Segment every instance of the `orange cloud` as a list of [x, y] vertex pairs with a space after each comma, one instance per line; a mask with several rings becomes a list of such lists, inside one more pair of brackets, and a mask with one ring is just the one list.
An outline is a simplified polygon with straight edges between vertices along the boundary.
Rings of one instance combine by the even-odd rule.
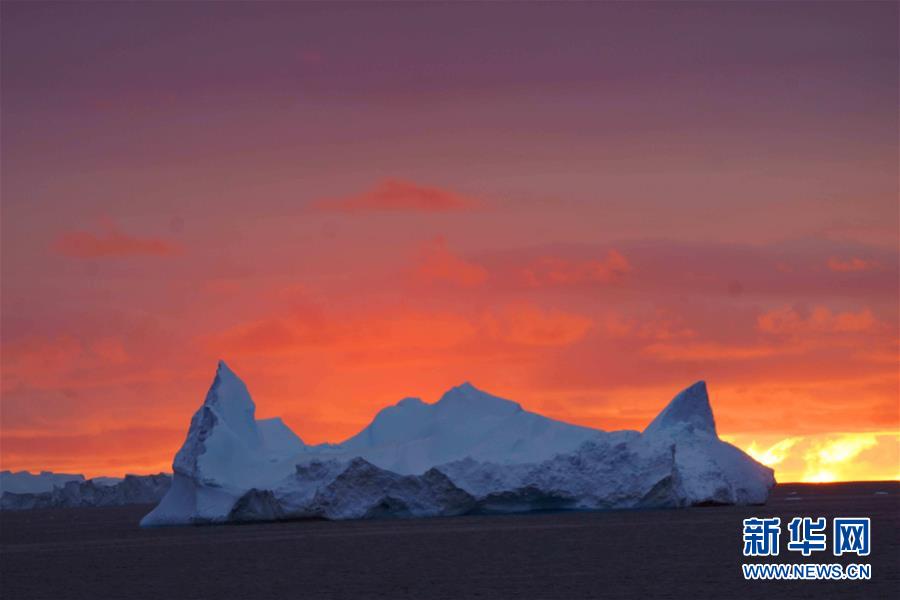
[[388, 349], [399, 352], [410, 351], [412, 355], [423, 349], [440, 350], [455, 347], [477, 335], [477, 323], [463, 315], [447, 311], [422, 312], [416, 311], [405, 311], [401, 313], [377, 315], [370, 319], [357, 321], [353, 331], [348, 331], [342, 341], [342, 348], [349, 349], [365, 348], [380, 350]]
[[466, 260], [454, 254], [447, 248], [446, 241], [442, 236], [426, 243], [422, 249], [419, 263], [415, 271], [416, 279], [422, 282], [429, 283], [441, 281], [451, 283], [463, 287], [473, 287], [484, 283], [488, 277], [488, 271], [480, 265]]
[[209, 345], [211, 351], [225, 351], [230, 354], [258, 354], [275, 355], [285, 352], [290, 352], [298, 346], [321, 344], [327, 341], [320, 329], [311, 327], [301, 319], [279, 318], [271, 318], [238, 325], [219, 335], [213, 337]]
[[[889, 258], [860, 249], [816, 249], [802, 260], [781, 252], [796, 270], [771, 286], [773, 254], [728, 271], [736, 259], [726, 248], [701, 246], [695, 253], [673, 252], [671, 245], [578, 246], [545, 245], [504, 250], [501, 245], [470, 257], [453, 243], [474, 230], [456, 230], [447, 219], [448, 237], [425, 242], [411, 258], [399, 247], [379, 255], [356, 235], [335, 242], [342, 255], [312, 254], [317, 260], [296, 261], [297, 254], [272, 250], [261, 236], [239, 263], [193, 251], [169, 285], [134, 285], [102, 270], [103, 285], [83, 288], [63, 307], [57, 302], [79, 274], [56, 273], [54, 288], [43, 282], [4, 298], [3, 436], [19, 436], [2, 458], [10, 468], [51, 468], [112, 474], [166, 465], [183, 437], [183, 429], [209, 385], [215, 358], [225, 358], [247, 379], [263, 417], [282, 415], [307, 442], [338, 441], [360, 430], [378, 409], [410, 393], [434, 401], [448, 387], [466, 380], [555, 417], [603, 428], [643, 428], [673, 393], [694, 379], [705, 378], [713, 384], [713, 404], [722, 431], [741, 435], [769, 460], [785, 455], [778, 468], [798, 479], [807, 471], [806, 446], [776, 446], [782, 439], [846, 431], [886, 431], [898, 427], [896, 315], [885, 295]], [[164, 444], [141, 440], [141, 448], [109, 450], [89, 437], [134, 426], [180, 430]], [[822, 462], [809, 477], [865, 478], [893, 458], [871, 446], [840, 467]], [[881, 267], [849, 279], [824, 269], [823, 256], [873, 256]], [[740, 302], [722, 292], [731, 279], [739, 279], [750, 292]], [[407, 235], [408, 219], [390, 220], [393, 240]], [[200, 302], [183, 302], [181, 290], [204, 291]], [[536, 287], [527, 285], [521, 273], [524, 266], [534, 266]], [[472, 238], [472, 247], [484, 247], [483, 240]], [[827, 292], [842, 280], [848, 287]], [[618, 288], [621, 276], [629, 289]]]
[[475, 199], [447, 190], [418, 184], [393, 178], [380, 181], [375, 187], [360, 194], [341, 198], [317, 200], [312, 206], [323, 211], [350, 212], [419, 212], [423, 213], [459, 211], [472, 208], [478, 203]]
[[846, 333], [862, 333], [872, 331], [877, 325], [876, 319], [870, 309], [866, 308], [855, 313], [851, 312], [835, 313], [826, 307], [817, 306], [807, 316], [792, 307], [785, 307], [773, 310], [759, 316], [757, 320], [757, 326], [760, 331], [772, 334]]
[[3, 361], [2, 368], [4, 389], [27, 382], [33, 385], [49, 380], [55, 380], [63, 373], [68, 373], [83, 356], [85, 352], [83, 345], [78, 339], [70, 335], [62, 335], [52, 338], [36, 335], [32, 335], [16, 341], [3, 343]]
[[288, 285], [276, 291], [270, 291], [267, 295], [287, 303], [287, 307], [256, 319], [238, 323], [220, 332], [204, 337], [204, 343], [213, 354], [244, 355], [260, 355], [273, 356], [293, 353], [297, 348], [308, 347], [326, 348], [333, 346], [335, 341], [345, 337], [353, 326], [349, 317], [334, 318], [308, 298], [303, 288], [296, 285]]
[[500, 311], [491, 313], [485, 316], [485, 326], [491, 337], [512, 343], [533, 346], [562, 346], [571, 344], [583, 338], [593, 324], [592, 319], [582, 315], [555, 310], [543, 310], [535, 306], [522, 304], [509, 306]]
[[600, 320], [603, 329], [610, 337], [619, 338], [628, 338], [663, 343], [689, 339], [697, 337], [697, 332], [686, 324], [683, 318], [658, 308], [648, 316], [643, 314], [640, 318], [633, 316], [627, 316], [615, 311], [607, 311]]
[[609, 283], [619, 281], [628, 273], [632, 271], [632, 267], [628, 260], [615, 249], [611, 249], [603, 260], [593, 259], [579, 261], [553, 257], [543, 257], [536, 260], [522, 270], [522, 276], [527, 285], [534, 287], [561, 286], [585, 283]]
[[851, 272], [866, 271], [874, 269], [877, 265], [874, 261], [870, 261], [854, 257], [846, 260], [842, 260], [832, 256], [827, 262], [827, 265], [830, 270], [837, 272]]
[[[871, 334], [879, 328], [879, 323], [870, 309], [866, 308], [856, 312], [833, 312], [826, 307], [818, 306], [807, 312], [790, 307], [775, 309], [758, 316], [756, 320], [756, 329], [766, 334], [790, 337], [776, 344], [769, 338], [760, 340], [708, 341], [685, 341], [698, 335], [689, 328], [675, 328], [671, 338], [665, 337], [669, 332], [664, 327], [655, 342], [643, 347], [643, 354], [665, 361], [734, 361], [760, 359], [774, 356], [799, 355], [845, 345], [841, 339], [822, 336], [861, 334]], [[655, 328], [649, 327], [646, 337], [652, 337]], [[632, 335], [646, 332], [637, 329]]]
[[78, 472], [90, 477], [114, 474], [136, 473], [140, 474], [171, 471], [171, 456], [184, 438], [184, 428], [181, 423], [173, 427], [128, 425], [91, 432], [58, 433], [39, 435], [32, 433], [4, 432], [3, 467], [17, 470], [24, 469], [33, 471], [48, 470], [60, 472]]
[[161, 239], [136, 237], [122, 232], [112, 221], [104, 221], [102, 225], [103, 233], [97, 234], [85, 231], [73, 231], [61, 233], [53, 245], [53, 249], [59, 254], [67, 257], [85, 259], [111, 257], [150, 256], [171, 256], [179, 253], [179, 249], [176, 245]]
[[130, 357], [121, 340], [114, 337], [104, 337], [94, 341], [91, 345], [90, 349], [99, 361], [109, 364], [121, 364], [129, 361]]
[[644, 349], [644, 354], [666, 361], [732, 360], [743, 360], [763, 358], [791, 351], [783, 347], [764, 345], [732, 345], [713, 342], [705, 343], [660, 343], [648, 345]]
[[238, 326], [207, 340], [209, 347], [229, 355], [268, 355], [295, 354], [302, 350], [313, 350], [321, 356], [327, 352], [360, 355], [391, 350], [397, 359], [407, 352], [411, 358], [418, 358], [421, 350], [440, 351], [463, 348], [475, 342], [484, 350], [485, 344], [531, 346], [564, 346], [580, 340], [593, 325], [593, 320], [583, 315], [557, 310], [546, 310], [530, 304], [512, 304], [474, 313], [445, 310], [378, 310], [323, 314], [310, 311], [260, 320]]
[[[69, 333], [56, 336], [31, 335], [2, 343], [2, 361], [0, 388], [4, 394], [15, 389], [26, 388], [34, 390], [70, 390], [81, 387], [104, 386], [118, 382], [153, 379], [157, 372], [156, 368], [142, 369], [132, 359], [135, 352], [128, 350], [123, 340], [115, 336], [76, 336]], [[145, 349], [139, 346], [138, 352]]]

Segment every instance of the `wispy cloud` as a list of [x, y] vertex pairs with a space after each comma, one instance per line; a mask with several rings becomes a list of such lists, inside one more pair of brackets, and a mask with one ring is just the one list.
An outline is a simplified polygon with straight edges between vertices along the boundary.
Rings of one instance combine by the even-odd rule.
[[796, 351], [796, 349], [785, 348], [772, 345], [758, 344], [741, 345], [737, 344], [727, 344], [715, 342], [699, 342], [695, 343], [655, 343], [644, 347], [644, 354], [665, 361], [695, 361], [718, 360], [740, 361], [770, 357], [787, 352]]
[[77, 259], [111, 258], [142, 256], [151, 256], [164, 257], [178, 254], [181, 250], [177, 245], [164, 239], [147, 237], [140, 237], [124, 233], [113, 221], [104, 221], [101, 227], [103, 232], [97, 233], [86, 231], [70, 231], [61, 233], [53, 244], [53, 250], [61, 255]]
[[609, 283], [621, 280], [628, 273], [632, 271], [632, 267], [629, 261], [617, 250], [611, 248], [603, 259], [571, 260], [559, 257], [549, 256], [542, 257], [535, 260], [521, 270], [523, 280], [531, 287], [561, 286], [588, 283]]
[[876, 262], [855, 257], [844, 260], [835, 257], [831, 257], [827, 262], [827, 265], [830, 270], [837, 272], [854, 272], [871, 270], [877, 267]]
[[344, 197], [314, 201], [313, 205], [317, 210], [329, 212], [397, 212], [434, 213], [460, 211], [473, 208], [478, 204], [477, 200], [453, 191], [394, 178], [389, 178], [378, 183], [372, 188], [361, 193]]
[[817, 306], [807, 313], [791, 307], [784, 307], [770, 311], [759, 316], [757, 320], [758, 329], [766, 333], [775, 334], [847, 333], [860, 333], [870, 331], [878, 325], [876, 318], [870, 309], [864, 308], [857, 312], [834, 312], [825, 306]]
[[463, 287], [473, 287], [484, 283], [488, 277], [488, 272], [483, 266], [458, 256], [448, 249], [446, 241], [443, 237], [439, 237], [424, 244], [420, 250], [419, 261], [415, 269], [415, 276], [418, 281], [425, 283], [446, 282]]
[[559, 310], [548, 310], [527, 304], [508, 306], [499, 311], [490, 313], [484, 317], [485, 329], [491, 337], [515, 344], [530, 346], [565, 346], [576, 342], [584, 337], [593, 325], [593, 320], [586, 316]]
[[524, 349], [565, 346], [581, 340], [595, 323], [591, 318], [575, 312], [544, 308], [531, 303], [520, 302], [500, 305], [480, 310], [461, 307], [456, 309], [404, 310], [359, 307], [351, 311], [309, 307], [303, 310], [278, 313], [236, 326], [206, 340], [210, 348], [231, 354], [264, 356], [295, 355], [303, 350], [314, 351], [321, 357], [329, 353], [343, 355], [390, 351], [398, 358], [419, 359], [423, 351], [436, 352], [445, 358], [458, 354], [469, 357], [472, 344], [478, 345], [480, 351], [506, 355], [515, 348]]

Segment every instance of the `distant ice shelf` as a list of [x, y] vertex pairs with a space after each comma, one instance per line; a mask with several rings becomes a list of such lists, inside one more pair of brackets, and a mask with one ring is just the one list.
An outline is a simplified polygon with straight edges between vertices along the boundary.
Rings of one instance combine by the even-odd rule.
[[34, 474], [27, 471], [14, 472], [4, 469], [0, 474], [0, 493], [34, 494], [52, 491], [56, 487], [61, 487], [70, 481], [81, 482], [85, 481], [85, 477], [81, 474], [56, 473], [48, 471], [43, 471]]
[[100, 477], [87, 480], [81, 475], [54, 474], [46, 472], [36, 475], [25, 472], [12, 473], [5, 471], [0, 474], [0, 480], [4, 480], [0, 502], [0, 510], [23, 510], [39, 508], [118, 506], [132, 504], [149, 504], [158, 503], [168, 491], [171, 483], [171, 476], [163, 473], [152, 475], [127, 475], [123, 478]]
[[140, 522], [144, 526], [215, 523], [308, 518], [345, 519], [383, 517], [415, 517], [557, 509], [596, 509], [688, 506], [702, 504], [764, 504], [775, 481], [773, 471], [718, 437], [705, 383], [700, 381], [680, 392], [644, 430], [607, 432], [565, 423], [524, 410], [519, 404], [488, 394], [467, 383], [449, 390], [433, 405], [410, 397], [380, 411], [369, 426], [341, 444], [307, 445], [279, 419], [256, 420], [254, 403], [243, 381], [220, 360], [210, 391], [193, 417], [184, 444], [174, 458], [172, 485], [158, 505]]

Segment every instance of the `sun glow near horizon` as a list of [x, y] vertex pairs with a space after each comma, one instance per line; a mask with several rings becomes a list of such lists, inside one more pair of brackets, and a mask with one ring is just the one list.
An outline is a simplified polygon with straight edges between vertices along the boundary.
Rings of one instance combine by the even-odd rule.
[[736, 435], [722, 435], [723, 439], [742, 449], [759, 462], [773, 468], [778, 482], [827, 483], [848, 481], [900, 480], [900, 431], [878, 431], [874, 432], [840, 432], [787, 437], [773, 440], [772, 436]]

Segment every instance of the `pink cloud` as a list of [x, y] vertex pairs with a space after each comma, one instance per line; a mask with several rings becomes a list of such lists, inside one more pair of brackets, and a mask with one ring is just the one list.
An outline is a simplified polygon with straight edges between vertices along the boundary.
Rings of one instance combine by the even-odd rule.
[[804, 314], [793, 307], [785, 307], [773, 310], [759, 316], [757, 320], [757, 326], [760, 331], [772, 334], [846, 333], [862, 333], [872, 331], [878, 324], [876, 318], [868, 307], [857, 312], [849, 312], [836, 313], [823, 306], [817, 306], [808, 314]]
[[597, 319], [597, 325], [608, 339], [631, 340], [638, 343], [671, 342], [693, 339], [698, 336], [697, 331], [688, 326], [685, 317], [660, 308], [650, 311], [642, 311], [638, 314], [630, 313], [624, 306], [617, 309], [605, 309]]
[[319, 200], [314, 203], [314, 207], [323, 211], [348, 212], [417, 212], [424, 213], [460, 211], [472, 208], [477, 204], [477, 200], [452, 191], [418, 184], [390, 177], [380, 182], [372, 188], [359, 194], [340, 198]]
[[123, 341], [115, 337], [104, 337], [96, 340], [92, 343], [90, 349], [99, 360], [109, 364], [121, 364], [129, 361], [130, 357], [124, 346]]
[[506, 306], [500, 310], [490, 313], [484, 317], [485, 328], [491, 337], [507, 342], [527, 346], [564, 346], [569, 345], [583, 338], [593, 325], [593, 320], [587, 316], [558, 310], [547, 310], [528, 304]]
[[422, 250], [419, 262], [415, 271], [415, 276], [418, 281], [426, 283], [441, 282], [448, 282], [463, 287], [474, 287], [482, 284], [488, 279], [488, 271], [482, 266], [459, 257], [447, 248], [446, 241], [442, 236], [425, 244]]
[[171, 256], [179, 253], [179, 248], [174, 244], [162, 239], [152, 238], [141, 238], [124, 233], [112, 222], [107, 221], [103, 223], [102, 227], [104, 231], [100, 234], [84, 231], [73, 231], [61, 233], [53, 245], [53, 249], [59, 254], [67, 257], [84, 259], [125, 257], [136, 256]]
[[612, 283], [620, 280], [628, 273], [632, 271], [632, 267], [628, 260], [617, 250], [611, 248], [604, 259], [571, 260], [557, 257], [540, 257], [521, 270], [522, 276], [527, 284], [532, 287], [559, 286], [571, 285], [583, 283]]
[[842, 260], [832, 256], [827, 262], [827, 265], [830, 270], [837, 272], [850, 272], [867, 271], [875, 268], [877, 265], [874, 261], [866, 260], [860, 258], [854, 257], [846, 260]]
[[768, 345], [734, 345], [715, 342], [699, 342], [697, 343], [655, 343], [644, 348], [644, 354], [666, 361], [694, 361], [717, 360], [743, 360], [763, 358], [794, 350]]

